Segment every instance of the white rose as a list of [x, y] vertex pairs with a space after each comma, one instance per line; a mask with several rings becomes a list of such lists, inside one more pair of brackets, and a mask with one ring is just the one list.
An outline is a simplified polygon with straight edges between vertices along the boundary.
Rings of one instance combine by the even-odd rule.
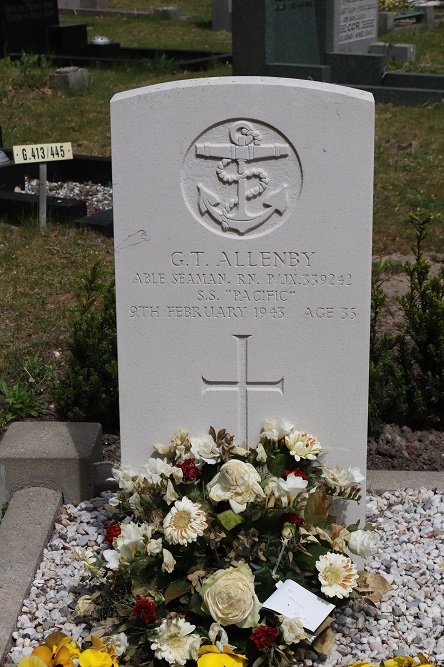
[[190, 438], [191, 447], [190, 451], [192, 455], [196, 460], [196, 465], [202, 465], [203, 463], [214, 464], [222, 459], [219, 449], [211, 436], [207, 435], [203, 436]]
[[364, 558], [368, 558], [372, 554], [375, 547], [376, 539], [375, 533], [371, 531], [359, 530], [352, 532], [348, 544], [349, 550], [353, 553]]
[[298, 461], [302, 459], [315, 460], [321, 449], [320, 444], [315, 437], [307, 433], [298, 431], [295, 431], [285, 436], [285, 443], [291, 455], [293, 455], [296, 461]]
[[326, 481], [327, 485], [332, 488], [347, 489], [363, 481], [365, 478], [361, 473], [359, 467], [350, 467], [347, 469], [341, 469], [337, 464], [331, 469], [324, 469], [322, 475]]
[[203, 609], [209, 613], [215, 621], [224, 626], [229, 625], [235, 625], [241, 628], [248, 628], [256, 626], [259, 621], [259, 612], [261, 605], [255, 594], [254, 577], [248, 565], [244, 563], [238, 566], [217, 571], [203, 582], [200, 594], [203, 599]]
[[147, 553], [150, 555], [154, 555], [158, 554], [162, 552], [162, 540], [163, 539], [160, 538], [156, 539], [151, 539], [148, 544], [147, 547]]
[[284, 616], [280, 616], [279, 619], [281, 622], [280, 630], [283, 636], [284, 642], [288, 645], [297, 643], [307, 638], [309, 636], [305, 633], [302, 621], [298, 617], [290, 618]]
[[291, 432], [294, 428], [294, 424], [293, 424], [287, 420], [283, 419], [282, 418], [278, 429], [278, 438], [280, 439], [287, 435], [291, 433]]
[[164, 480], [170, 476], [172, 471], [172, 466], [170, 466], [166, 460], [154, 458], [150, 458], [146, 464], [141, 469], [141, 475], [146, 481], [149, 486], [160, 486]]
[[207, 486], [209, 496], [213, 501], [218, 502], [228, 500], [233, 511], [239, 513], [245, 511], [247, 503], [266, 497], [260, 485], [261, 478], [257, 471], [251, 464], [234, 459], [232, 459], [222, 465], [219, 472]]

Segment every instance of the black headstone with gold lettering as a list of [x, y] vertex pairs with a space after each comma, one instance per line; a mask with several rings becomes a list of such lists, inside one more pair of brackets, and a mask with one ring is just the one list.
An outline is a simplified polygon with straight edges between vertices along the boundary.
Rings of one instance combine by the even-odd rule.
[[0, 57], [9, 54], [25, 52], [30, 53], [47, 53], [47, 26], [59, 24], [57, 0], [0, 0]]

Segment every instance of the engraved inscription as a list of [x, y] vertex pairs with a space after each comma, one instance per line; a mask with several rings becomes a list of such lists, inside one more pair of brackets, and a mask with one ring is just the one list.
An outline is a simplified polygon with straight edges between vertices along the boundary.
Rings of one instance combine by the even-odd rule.
[[339, 27], [339, 43], [347, 43], [357, 41], [363, 39], [376, 38], [377, 31], [378, 4], [377, 0], [340, 0], [340, 7], [339, 12], [340, 16]]
[[270, 391], [284, 393], [284, 376], [277, 380], [255, 382], [248, 380], [248, 340], [252, 335], [233, 335], [236, 341], [237, 347], [237, 375], [236, 379], [231, 381], [221, 380], [208, 380], [202, 375], [203, 386], [202, 393], [218, 391], [234, 391], [237, 393], [238, 413], [238, 430], [237, 435], [243, 442], [248, 443], [248, 406], [249, 392], [254, 391]]
[[230, 237], [242, 238], [263, 235], [281, 225], [290, 215], [300, 194], [302, 183], [302, 171], [296, 152], [288, 140], [276, 130], [258, 121], [241, 119], [234, 121], [227, 121], [210, 128], [194, 141], [187, 152], [182, 172], [182, 190], [189, 209], [198, 221], [213, 232]]
[[[175, 250], [169, 256], [170, 270], [161, 271], [137, 270], [130, 277], [138, 298], [149, 295], [149, 301], [130, 304], [130, 318], [147, 320], [161, 317], [171, 319], [213, 319], [239, 321], [263, 319], [268, 320], [279, 320], [285, 317], [313, 320], [337, 318], [345, 322], [353, 320], [359, 315], [353, 303], [347, 303], [354, 282], [352, 274], [346, 271], [334, 273], [320, 272], [320, 267], [326, 265], [326, 259], [321, 260], [316, 251], [276, 250], [237, 251], [219, 250], [212, 252]], [[323, 299], [308, 305], [304, 298], [316, 295]], [[167, 289], [171, 297], [159, 299], [160, 292]], [[332, 296], [335, 303], [330, 302]]]

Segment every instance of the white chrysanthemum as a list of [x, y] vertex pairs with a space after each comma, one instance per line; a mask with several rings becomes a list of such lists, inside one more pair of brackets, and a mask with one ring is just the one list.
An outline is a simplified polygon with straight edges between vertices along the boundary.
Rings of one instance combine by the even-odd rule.
[[322, 477], [326, 480], [327, 485], [332, 488], [346, 489], [362, 482], [365, 478], [358, 467], [350, 467], [347, 469], [341, 469], [337, 464], [331, 469], [323, 469]]
[[176, 562], [176, 561], [170, 551], [166, 549], [163, 549], [162, 552], [163, 558], [162, 571], [168, 572], [169, 573], [173, 572]]
[[320, 444], [315, 437], [307, 433], [298, 431], [294, 431], [285, 437], [285, 443], [290, 453], [295, 459], [297, 461], [304, 459], [315, 460], [321, 449]]
[[157, 630], [157, 635], [150, 647], [154, 650], [156, 658], [165, 660], [169, 663], [175, 665], [184, 665], [188, 660], [197, 658], [197, 650], [200, 646], [201, 638], [198, 634], [192, 634], [196, 626], [189, 623], [182, 618], [177, 617], [170, 621], [164, 620]]
[[330, 552], [321, 556], [316, 563], [316, 568], [319, 572], [318, 577], [321, 583], [321, 592], [328, 597], [334, 597], [343, 598], [348, 597], [352, 590], [357, 585], [358, 575], [357, 571], [352, 561], [347, 557], [341, 554]]
[[165, 518], [163, 524], [165, 539], [171, 544], [180, 544], [185, 545], [194, 541], [200, 536], [202, 536], [207, 526], [206, 515], [199, 505], [190, 501], [186, 496], [180, 500], [175, 502], [173, 507]]
[[301, 640], [305, 640], [308, 636], [305, 631], [302, 622], [298, 617], [290, 618], [283, 616], [279, 616], [279, 620], [281, 621], [280, 630], [282, 634], [284, 641], [287, 645], [299, 643]]
[[149, 486], [153, 486], [155, 487], [161, 485], [171, 474], [172, 470], [172, 466], [165, 460], [154, 458], [150, 458], [146, 464], [141, 469], [141, 475], [146, 481]]
[[204, 436], [190, 438], [191, 448], [190, 450], [191, 456], [195, 458], [196, 466], [201, 466], [205, 463], [210, 464], [214, 464], [221, 460], [221, 454], [219, 449], [211, 436], [207, 435], [202, 435]]

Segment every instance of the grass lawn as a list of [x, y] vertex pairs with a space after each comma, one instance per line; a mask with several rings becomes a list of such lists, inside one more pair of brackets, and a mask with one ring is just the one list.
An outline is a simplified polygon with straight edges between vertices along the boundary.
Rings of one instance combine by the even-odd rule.
[[[93, 233], [61, 225], [50, 226], [42, 235], [36, 229], [36, 220], [16, 228], [0, 222], [0, 374], [11, 380], [27, 381], [29, 372], [43, 390], [47, 378], [60, 363], [54, 353], [63, 349], [63, 340], [71, 328], [78, 273], [86, 273], [99, 257], [112, 272], [113, 265], [112, 242]], [[227, 63], [198, 74], [180, 71], [174, 63], [165, 61], [124, 64], [112, 68], [103, 66], [89, 67], [90, 85], [81, 93], [63, 94], [48, 88], [48, 75], [55, 68], [48, 64], [38, 67], [33, 57], [26, 57], [22, 63], [11, 63], [6, 59], [0, 60], [0, 119], [5, 145], [42, 142], [71, 141], [75, 152], [108, 156], [110, 151], [109, 100], [116, 92], [162, 82], [201, 76], [228, 76], [232, 69]], [[374, 219], [374, 254], [407, 253], [413, 241], [412, 228], [405, 223], [409, 213], [419, 208], [438, 213], [444, 212], [444, 104], [433, 104], [422, 107], [410, 108], [376, 105], [376, 120]], [[126, 19], [88, 19], [89, 35], [105, 34], [127, 46], [131, 45], [172, 48], [230, 50], [230, 36], [225, 33], [213, 33], [210, 24], [210, 0], [186, 0], [180, 4], [182, 11], [193, 14], [193, 18], [178, 22]], [[444, 28], [437, 28], [431, 32], [396, 34], [396, 41], [417, 41], [421, 66], [444, 67]], [[444, 253], [443, 221], [437, 221], [431, 231], [427, 250], [440, 260]], [[157, 4], [148, 0], [111, 0], [109, 5], [148, 10]]]

